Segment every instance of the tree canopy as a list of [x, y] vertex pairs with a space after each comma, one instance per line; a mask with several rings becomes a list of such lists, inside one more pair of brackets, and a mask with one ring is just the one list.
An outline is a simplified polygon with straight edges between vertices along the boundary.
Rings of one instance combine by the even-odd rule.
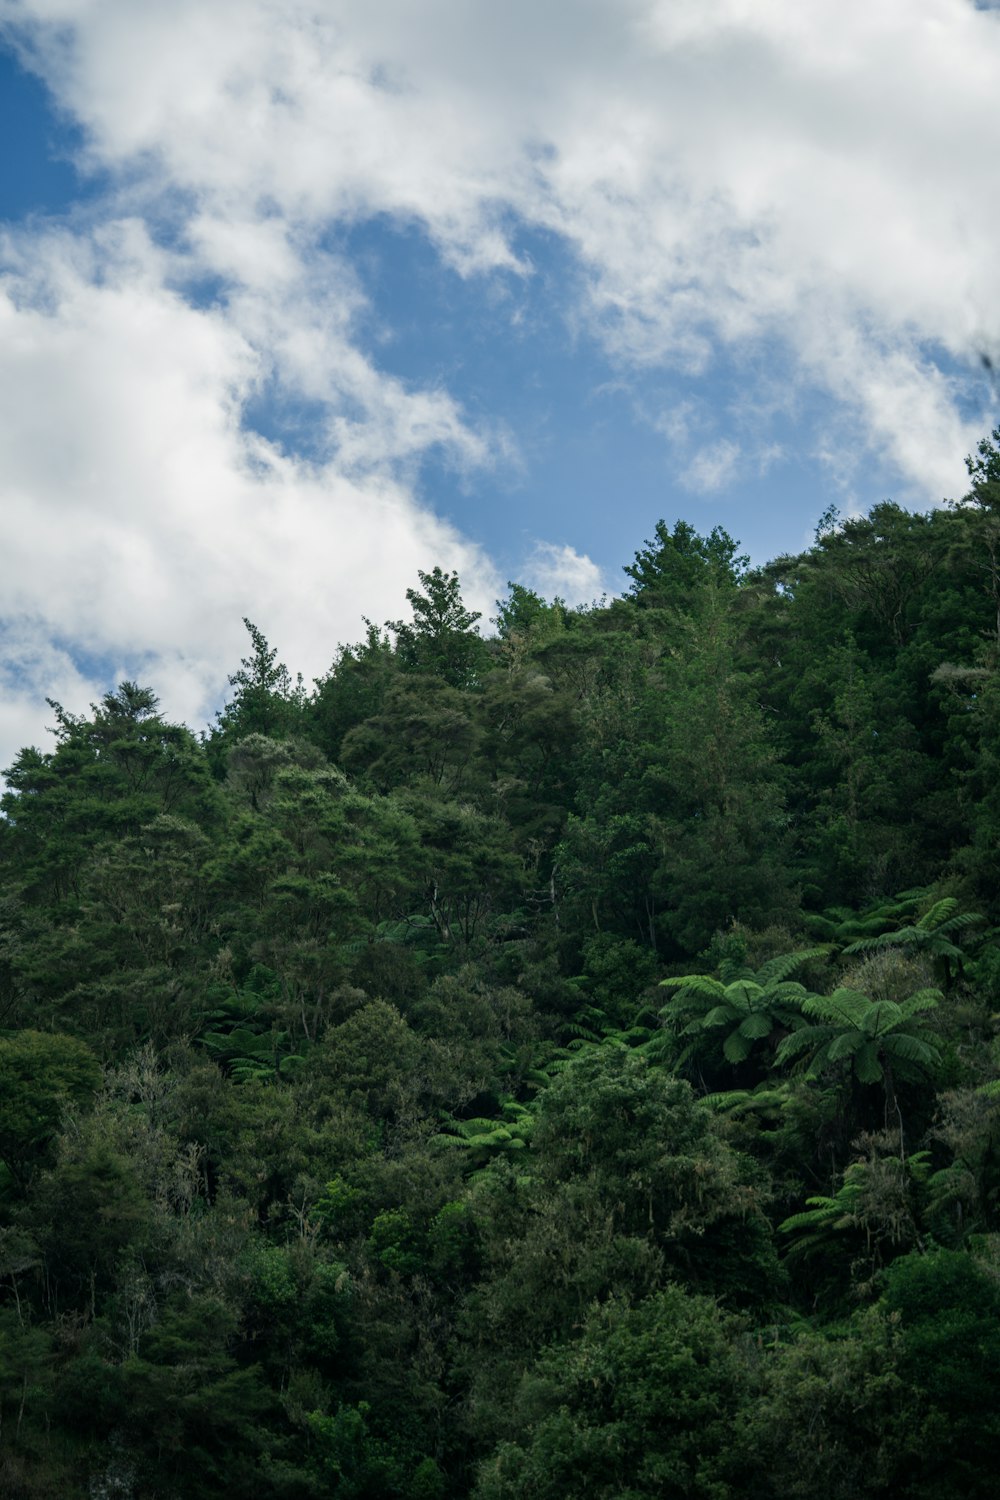
[[452, 572], [429, 568], [406, 594], [410, 614], [330, 649], [330, 670], [308, 689], [255, 623], [217, 719], [200, 734], [166, 719], [153, 688], [126, 681], [80, 714], [55, 703], [52, 744], [23, 750], [8, 771], [0, 821], [0, 1491], [26, 1500], [248, 1495], [263, 1500], [494, 1500], [524, 1496], [934, 1500], [994, 1493], [1000, 1235], [1000, 566], [1000, 428], [969, 458], [970, 494], [927, 515], [884, 501], [859, 518], [825, 514], [810, 548], [753, 569], [727, 532], [659, 521], [626, 569], [622, 595], [576, 610], [514, 581], [488, 632]]

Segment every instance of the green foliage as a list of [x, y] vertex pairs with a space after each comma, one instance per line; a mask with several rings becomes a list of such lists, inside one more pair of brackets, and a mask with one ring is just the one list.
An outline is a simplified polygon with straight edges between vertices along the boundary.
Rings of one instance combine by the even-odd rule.
[[800, 1008], [804, 1017], [818, 1024], [807, 1025], [781, 1040], [775, 1059], [780, 1064], [808, 1053], [807, 1075], [818, 1078], [825, 1070], [846, 1064], [856, 1081], [865, 1085], [881, 1083], [895, 1071], [900, 1077], [925, 1075], [939, 1059], [939, 1051], [922, 1016], [936, 1008], [944, 997], [934, 988], [923, 988], [899, 1003], [891, 1000], [874, 1000], [850, 988], [839, 988], [828, 996], [805, 997]]
[[101, 1080], [100, 1066], [89, 1046], [73, 1037], [26, 1030], [0, 1040], [0, 1159], [14, 1179], [23, 1184], [44, 1158], [45, 1150], [56, 1133], [67, 1108], [89, 1104]]
[[229, 685], [237, 690], [233, 698], [217, 716], [216, 735], [227, 741], [241, 740], [250, 734], [281, 740], [293, 732], [301, 720], [306, 693], [300, 676], [294, 685], [286, 665], [277, 661], [277, 650], [269, 645], [262, 631], [245, 617], [243, 623], [251, 639], [252, 652], [228, 678]]
[[919, 1201], [931, 1170], [929, 1151], [921, 1151], [903, 1159], [877, 1149], [877, 1141], [871, 1138], [866, 1159], [853, 1162], [844, 1170], [841, 1184], [832, 1196], [816, 1195], [807, 1199], [808, 1209], [790, 1216], [779, 1227], [779, 1233], [795, 1235], [788, 1254], [795, 1257], [834, 1259], [836, 1254], [830, 1242], [839, 1235], [849, 1235], [856, 1259], [853, 1273], [860, 1282], [858, 1256], [867, 1257], [872, 1272], [891, 1258], [921, 1242]]
[[462, 601], [458, 574], [447, 574], [437, 565], [430, 572], [418, 571], [422, 590], [408, 589], [405, 594], [413, 612], [412, 622], [396, 621], [387, 626], [396, 636], [397, 651], [402, 665], [408, 670], [429, 672], [454, 687], [468, 687], [475, 684], [486, 659], [483, 643], [474, 628], [480, 616], [467, 610]]
[[771, 959], [757, 972], [724, 962], [720, 981], [703, 974], [664, 979], [661, 984], [678, 992], [659, 1013], [666, 1023], [678, 1030], [679, 1035], [696, 1038], [678, 1059], [679, 1064], [697, 1049], [698, 1040], [707, 1032], [723, 1029], [722, 1055], [733, 1066], [746, 1062], [758, 1041], [774, 1046], [776, 1041], [803, 1025], [804, 1002], [811, 997], [805, 987], [787, 977], [805, 964], [826, 957], [826, 949], [816, 948]]
[[453, 574], [433, 568], [406, 595], [413, 615], [339, 649], [313, 692], [293, 678], [256, 625], [224, 708], [206, 737], [165, 721], [152, 690], [127, 681], [79, 716], [54, 703], [54, 744], [16, 757], [0, 824], [0, 1490], [27, 1497], [245, 1495], [271, 1500], [554, 1495], [941, 1500], [995, 1490], [996, 1257], [1000, 1236], [1000, 756], [1000, 435], [970, 461], [971, 493], [957, 506], [916, 516], [886, 501], [865, 517], [824, 517], [812, 548], [750, 572], [731, 537], [661, 522], [626, 571], [628, 594], [576, 611], [513, 583], [485, 640]]
[[911, 1430], [914, 1404], [899, 1370], [899, 1331], [894, 1319], [873, 1308], [825, 1332], [800, 1321], [786, 1341], [772, 1345], [760, 1371], [760, 1386], [751, 1405], [739, 1417], [739, 1442], [756, 1477], [756, 1485], [744, 1493], [808, 1500], [820, 1493], [834, 1500], [858, 1500], [862, 1497], [898, 1496], [902, 1453]]
[[985, 1498], [995, 1490], [995, 1456], [1000, 1424], [1000, 1296], [995, 1279], [966, 1254], [941, 1250], [926, 1256], [912, 1254], [896, 1262], [886, 1274], [882, 1307], [901, 1322], [902, 1338], [900, 1373], [918, 1395], [918, 1415], [909, 1436], [905, 1476], [899, 1492], [916, 1500], [941, 1500], [956, 1493]]
[[547, 1351], [520, 1384], [510, 1426], [518, 1435], [503, 1442], [484, 1464], [474, 1493], [477, 1500], [514, 1500], [520, 1496], [554, 1500], [570, 1495], [582, 1497], [684, 1495], [706, 1500], [727, 1500], [740, 1494], [739, 1462], [732, 1445], [732, 1427], [748, 1395], [735, 1325], [708, 1300], [669, 1287], [632, 1308], [616, 1299], [590, 1309], [577, 1339]]
[[946, 897], [935, 902], [916, 923], [874, 936], [860, 938], [843, 949], [845, 954], [878, 952], [890, 949], [926, 956], [942, 966], [946, 984], [950, 981], [953, 964], [960, 970], [965, 956], [961, 946], [954, 941], [956, 934], [983, 922], [981, 915], [958, 911], [958, 898]]
[[631, 580], [630, 592], [641, 606], [648, 607], [669, 607], [683, 609], [689, 607], [693, 590], [708, 585], [731, 585], [739, 581], [748, 566], [748, 558], [737, 553], [738, 545], [722, 527], [715, 527], [707, 538], [700, 537], [686, 521], [676, 521], [673, 532], [663, 520], [657, 522], [654, 535], [636, 555], [633, 563], [622, 569]]

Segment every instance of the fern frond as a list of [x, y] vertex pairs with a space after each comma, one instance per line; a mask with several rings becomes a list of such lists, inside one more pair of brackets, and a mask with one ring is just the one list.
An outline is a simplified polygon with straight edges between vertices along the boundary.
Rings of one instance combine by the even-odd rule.
[[768, 1037], [773, 1029], [773, 1019], [767, 1012], [756, 1012], [745, 1018], [738, 1028], [738, 1033], [747, 1039], [756, 1040]]
[[873, 1001], [862, 1019], [861, 1026], [865, 1035], [874, 1038], [880, 1037], [891, 1031], [900, 1023], [902, 1016], [899, 1005], [892, 1001]]
[[791, 1216], [778, 1225], [778, 1233], [790, 1233], [802, 1228], [812, 1228], [829, 1223], [832, 1214], [839, 1212], [841, 1206], [836, 1198], [821, 1196], [807, 1198], [807, 1204], [816, 1205], [811, 1209], [800, 1212]]
[[957, 911], [958, 901], [956, 897], [946, 897], [937, 901], [915, 924], [917, 930], [922, 932], [929, 933], [939, 930], [946, 921]]
[[700, 1102], [715, 1110], [722, 1111], [731, 1111], [741, 1106], [753, 1097], [750, 1090], [733, 1090], [731, 1091], [719, 1092], [703, 1096]]
[[783, 1038], [776, 1052], [776, 1061], [781, 1064], [813, 1047], [828, 1041], [831, 1035], [832, 1028], [828, 1026], [807, 1026]]
[[901, 1003], [899, 1007], [902, 1019], [907, 1020], [913, 1016], [936, 1008], [943, 1001], [944, 997], [941, 991], [935, 988], [925, 988], [916, 992]]
[[810, 935], [823, 939], [834, 940], [837, 934], [838, 928], [836, 923], [821, 915], [812, 913], [803, 914], [802, 924]]
[[809, 1017], [815, 1017], [834, 1024], [849, 1024], [859, 1026], [864, 1015], [871, 1003], [866, 996], [846, 988], [839, 988], [828, 996], [809, 996], [802, 1004], [802, 1013]]
[[700, 1028], [708, 1029], [730, 1023], [736, 1019], [732, 1005], [724, 1004], [715, 1007], [699, 1020], [698, 1024]]
[[830, 1062], [839, 1061], [847, 1057], [854, 1056], [866, 1042], [860, 1031], [843, 1032], [830, 1042], [827, 1055]]
[[754, 972], [745, 964], [738, 963], [726, 958], [719, 966], [719, 973], [721, 981], [727, 986], [741, 980], [754, 978]]
[[872, 1042], [867, 1042], [854, 1054], [854, 1069], [859, 1082], [866, 1084], [873, 1084], [881, 1082], [884, 1076], [883, 1070], [878, 1060], [877, 1051]]
[[703, 996], [710, 999], [725, 1000], [725, 988], [720, 982], [705, 975], [690, 975], [681, 977], [670, 978], [660, 981], [660, 987], [675, 988], [678, 992], [671, 1004], [683, 999], [689, 994]]
[[736, 1030], [727, 1037], [723, 1045], [723, 1054], [727, 1061], [736, 1065], [746, 1060], [752, 1049], [752, 1040], [742, 1035], [740, 1030]]
[[778, 956], [766, 962], [758, 972], [758, 981], [769, 989], [787, 979], [789, 975], [806, 962], [828, 956], [831, 944], [825, 944], [790, 954]]
[[898, 1032], [883, 1039], [886, 1053], [893, 1058], [925, 1066], [938, 1062], [940, 1055], [937, 1048], [927, 1040], [904, 1033]]
[[796, 1005], [811, 994], [800, 982], [785, 980], [768, 989], [769, 1000], [773, 1003]]
[[728, 986], [726, 990], [726, 1000], [733, 1010], [741, 1014], [745, 1015], [757, 1009], [765, 994], [761, 986], [750, 979], [741, 979]]

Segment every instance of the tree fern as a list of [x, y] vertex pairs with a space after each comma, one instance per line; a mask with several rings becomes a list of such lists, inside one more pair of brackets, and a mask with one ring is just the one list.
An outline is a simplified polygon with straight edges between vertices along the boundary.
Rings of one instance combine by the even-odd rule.
[[927, 956], [937, 964], [946, 985], [950, 983], [954, 968], [960, 970], [966, 955], [955, 937], [985, 920], [978, 914], [959, 911], [957, 898], [946, 897], [938, 900], [915, 922], [894, 931], [863, 937], [844, 948], [845, 955], [868, 954], [888, 950], [899, 950], [905, 953]]
[[752, 1055], [755, 1045], [802, 1025], [802, 1005], [811, 992], [787, 977], [808, 961], [826, 956], [827, 948], [815, 948], [773, 958], [756, 971], [726, 961], [720, 968], [721, 980], [700, 973], [663, 980], [663, 987], [675, 989], [677, 993], [660, 1011], [661, 1018], [678, 1036], [694, 1038], [677, 1060], [681, 1064], [696, 1052], [708, 1033], [724, 1029], [721, 1050], [724, 1060], [737, 1067]]
[[918, 1076], [932, 1068], [939, 1058], [937, 1047], [922, 1018], [924, 1013], [935, 1008], [943, 997], [938, 990], [924, 988], [901, 1003], [873, 1000], [859, 992], [842, 986], [828, 996], [810, 996], [801, 1004], [804, 1017], [821, 1024], [806, 1025], [783, 1039], [775, 1055], [778, 1065], [805, 1057], [807, 1077], [816, 1077], [835, 1065], [848, 1062], [854, 1077], [865, 1086], [887, 1081], [887, 1107], [893, 1089], [892, 1070], [906, 1077]]

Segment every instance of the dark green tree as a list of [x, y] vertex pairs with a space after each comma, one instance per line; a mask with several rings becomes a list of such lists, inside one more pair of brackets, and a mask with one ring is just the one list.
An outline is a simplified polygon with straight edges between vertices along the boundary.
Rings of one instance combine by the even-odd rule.
[[401, 662], [407, 670], [428, 672], [456, 688], [467, 688], [477, 684], [487, 659], [487, 648], [475, 629], [480, 613], [467, 610], [463, 602], [457, 573], [447, 573], [437, 566], [428, 573], [418, 569], [421, 589], [408, 589], [405, 594], [413, 612], [412, 622], [394, 621], [387, 626], [396, 636], [396, 648]]

